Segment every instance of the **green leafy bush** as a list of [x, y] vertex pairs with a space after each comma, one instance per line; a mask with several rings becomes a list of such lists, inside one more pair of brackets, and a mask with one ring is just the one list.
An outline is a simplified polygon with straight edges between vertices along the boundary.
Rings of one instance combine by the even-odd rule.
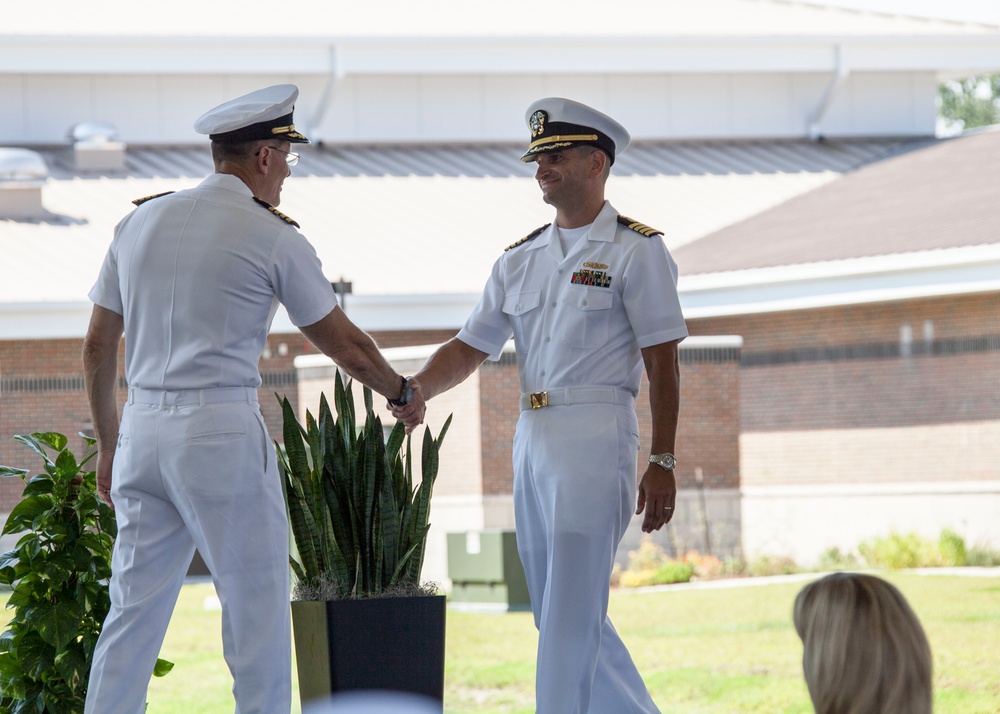
[[[0, 556], [0, 582], [14, 588], [6, 606], [16, 611], [7, 628], [0, 637], [0, 711], [21, 714], [82, 712], [94, 649], [110, 604], [107, 581], [111, 574], [111, 556], [117, 528], [113, 510], [97, 497], [95, 472], [83, 470], [96, 454], [94, 438], [84, 436], [89, 450], [78, 463], [63, 434], [48, 432], [14, 437], [44, 459], [44, 473], [27, 478], [28, 470], [0, 465], [0, 476], [18, 476], [26, 483], [22, 500], [13, 508], [2, 531], [3, 535], [24, 533], [14, 549]], [[158, 659], [156, 674], [161, 677], [174, 665]], [[48, 455], [46, 448], [55, 451], [54, 459]]]
[[995, 567], [1000, 566], [1000, 550], [984, 544], [978, 544], [968, 548], [966, 558], [966, 565], [978, 567]]
[[[287, 398], [282, 400], [284, 447], [278, 447], [278, 463], [285, 489], [291, 527], [298, 557], [293, 552], [290, 563], [296, 578], [295, 599], [320, 600], [373, 597], [383, 594], [420, 594], [423, 589], [419, 581], [429, 523], [430, 500], [439, 465], [439, 449], [452, 420], [450, 415], [436, 440], [425, 429], [421, 465], [421, 483], [414, 490], [410, 443], [402, 423], [396, 423], [386, 440], [380, 418], [374, 413], [371, 389], [364, 387], [365, 421], [359, 429], [350, 380], [346, 385], [337, 372], [334, 398], [337, 414], [335, 419], [323, 394], [320, 400], [318, 421], [307, 411], [305, 428], [299, 423]], [[401, 454], [405, 438], [405, 459]]]
[[646, 534], [637, 549], [629, 552], [626, 569], [616, 574], [617, 584], [623, 587], [637, 587], [662, 584], [669, 584], [689, 581], [694, 571], [693, 565], [682, 560], [675, 560], [666, 555], [668, 554]]
[[894, 569], [967, 565], [969, 561], [964, 538], [950, 529], [943, 529], [937, 542], [921, 537], [914, 533], [902, 534], [894, 532], [884, 537], [877, 537], [861, 543], [857, 548], [868, 567]]
[[690, 563], [679, 561], [670, 561], [662, 564], [656, 571], [654, 575], [654, 581], [658, 584], [668, 584], [690, 582], [694, 569]]
[[964, 538], [954, 531], [949, 529], [943, 529], [940, 535], [938, 543], [941, 565], [952, 567], [960, 567], [967, 565], [967, 557], [966, 546]]
[[937, 549], [935, 544], [913, 533], [903, 534], [893, 532], [887, 536], [874, 538], [859, 544], [858, 551], [868, 566], [877, 568], [898, 569], [921, 567], [926, 567], [937, 563], [938, 559]]
[[753, 577], [760, 577], [778, 575], [784, 575], [797, 573], [802, 570], [795, 561], [791, 557], [785, 556], [772, 556], [762, 555], [754, 558], [747, 562], [746, 567], [746, 575]]
[[822, 553], [817, 564], [818, 570], [823, 571], [848, 570], [857, 570], [861, 565], [857, 556], [851, 552], [844, 552], [836, 547], [831, 547]]

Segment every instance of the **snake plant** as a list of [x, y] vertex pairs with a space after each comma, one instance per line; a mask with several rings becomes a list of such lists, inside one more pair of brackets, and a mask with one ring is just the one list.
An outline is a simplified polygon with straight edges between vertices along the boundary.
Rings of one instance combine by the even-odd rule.
[[420, 482], [414, 489], [410, 442], [402, 423], [396, 423], [386, 439], [380, 417], [374, 413], [372, 391], [364, 386], [364, 424], [358, 425], [351, 381], [345, 382], [337, 372], [334, 396], [336, 415], [331, 411], [325, 395], [321, 395], [317, 418], [307, 411], [304, 426], [297, 418], [287, 398], [282, 399], [284, 445], [276, 448], [295, 548], [289, 561], [298, 584], [296, 590], [298, 599], [338, 599], [371, 597], [388, 592], [419, 590], [427, 534], [430, 500], [439, 464], [439, 449], [452, 419], [449, 415], [436, 440], [426, 428], [423, 438]]

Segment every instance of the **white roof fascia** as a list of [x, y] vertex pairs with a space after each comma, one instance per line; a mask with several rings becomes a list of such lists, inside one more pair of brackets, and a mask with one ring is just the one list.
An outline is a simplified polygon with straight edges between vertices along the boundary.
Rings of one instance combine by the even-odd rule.
[[[352, 321], [366, 331], [459, 329], [479, 302], [479, 293], [473, 294], [347, 295], [344, 304], [345, 311]], [[279, 308], [271, 327], [271, 332], [280, 333], [293, 332], [299, 330], [290, 321], [283, 309]]]
[[480, 37], [407, 38], [225, 37], [4, 37], [0, 49], [0, 74], [102, 74], [259, 75], [278, 74], [385, 75], [552, 74], [552, 64], [539, 61], [538, 46], [559, 55], [562, 74], [699, 74], [712, 73], [829, 72], [837, 69], [836, 54], [840, 47], [851, 71], [943, 71], [994, 70], [1000, 50], [1000, 33], [979, 35], [916, 36], [760, 37], [554, 37], [537, 39]]
[[798, 265], [680, 277], [679, 283], [680, 300], [686, 318], [690, 319], [808, 309], [929, 297], [998, 291], [1000, 287], [1000, 244], [993, 244]]
[[[743, 337], [738, 335], [718, 335], [714, 336], [688, 336], [679, 345], [679, 350], [706, 349], [742, 349], [744, 341]], [[419, 361], [422, 365], [442, 344], [428, 344], [381, 349], [382, 353], [389, 362]], [[323, 354], [312, 354], [295, 356], [293, 363], [296, 370], [306, 370], [331, 367], [334, 363], [330, 358]], [[514, 340], [509, 340], [501, 351], [506, 354], [516, 354]]]
[[90, 319], [93, 305], [88, 301], [73, 302], [31, 303], [0, 303], [0, 334], [3, 340], [80, 338], [85, 335]]
[[[1000, 291], [1000, 244], [996, 244], [818, 263], [680, 277], [678, 289], [685, 318], [694, 319], [819, 308], [930, 297]], [[366, 331], [459, 329], [480, 300], [478, 294], [347, 295], [346, 312], [353, 322]], [[6, 339], [78, 338], [85, 334], [92, 304], [83, 302], [0, 304], [0, 334]], [[298, 331], [280, 307], [271, 327], [272, 334]]]
[[337, 43], [338, 71], [344, 76], [359, 74], [553, 74], [552, 66], [538, 60], [537, 47], [542, 46], [559, 56], [560, 74], [617, 74], [800, 73], [836, 71], [838, 48], [846, 54], [846, 62], [853, 71], [949, 71], [972, 67], [995, 68], [1000, 47], [1000, 33], [985, 35], [938, 36], [742, 37], [620, 37], [588, 38], [554, 37], [528, 43], [522, 38], [501, 39], [491, 38], [388, 38], [348, 39]]

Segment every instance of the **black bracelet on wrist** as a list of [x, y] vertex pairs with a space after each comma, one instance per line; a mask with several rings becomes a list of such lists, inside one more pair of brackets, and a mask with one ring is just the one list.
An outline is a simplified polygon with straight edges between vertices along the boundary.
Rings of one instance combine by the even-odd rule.
[[413, 390], [408, 379], [404, 376], [401, 376], [402, 382], [400, 396], [396, 399], [389, 399], [388, 403], [391, 407], [404, 406], [411, 401], [413, 394]]

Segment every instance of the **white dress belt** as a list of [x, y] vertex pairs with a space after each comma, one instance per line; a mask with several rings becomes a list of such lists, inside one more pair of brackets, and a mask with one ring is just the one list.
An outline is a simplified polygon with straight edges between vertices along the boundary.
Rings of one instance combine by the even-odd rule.
[[258, 397], [256, 388], [250, 387], [216, 387], [216, 388], [181, 390], [164, 390], [137, 388], [129, 388], [129, 404], [138, 403], [163, 407], [200, 405], [237, 402], [258, 403]]
[[579, 386], [558, 388], [521, 395], [519, 401], [520, 411], [551, 406], [559, 406], [579, 404], [604, 403], [616, 404], [635, 408], [635, 396], [628, 390], [623, 388], [610, 386]]

